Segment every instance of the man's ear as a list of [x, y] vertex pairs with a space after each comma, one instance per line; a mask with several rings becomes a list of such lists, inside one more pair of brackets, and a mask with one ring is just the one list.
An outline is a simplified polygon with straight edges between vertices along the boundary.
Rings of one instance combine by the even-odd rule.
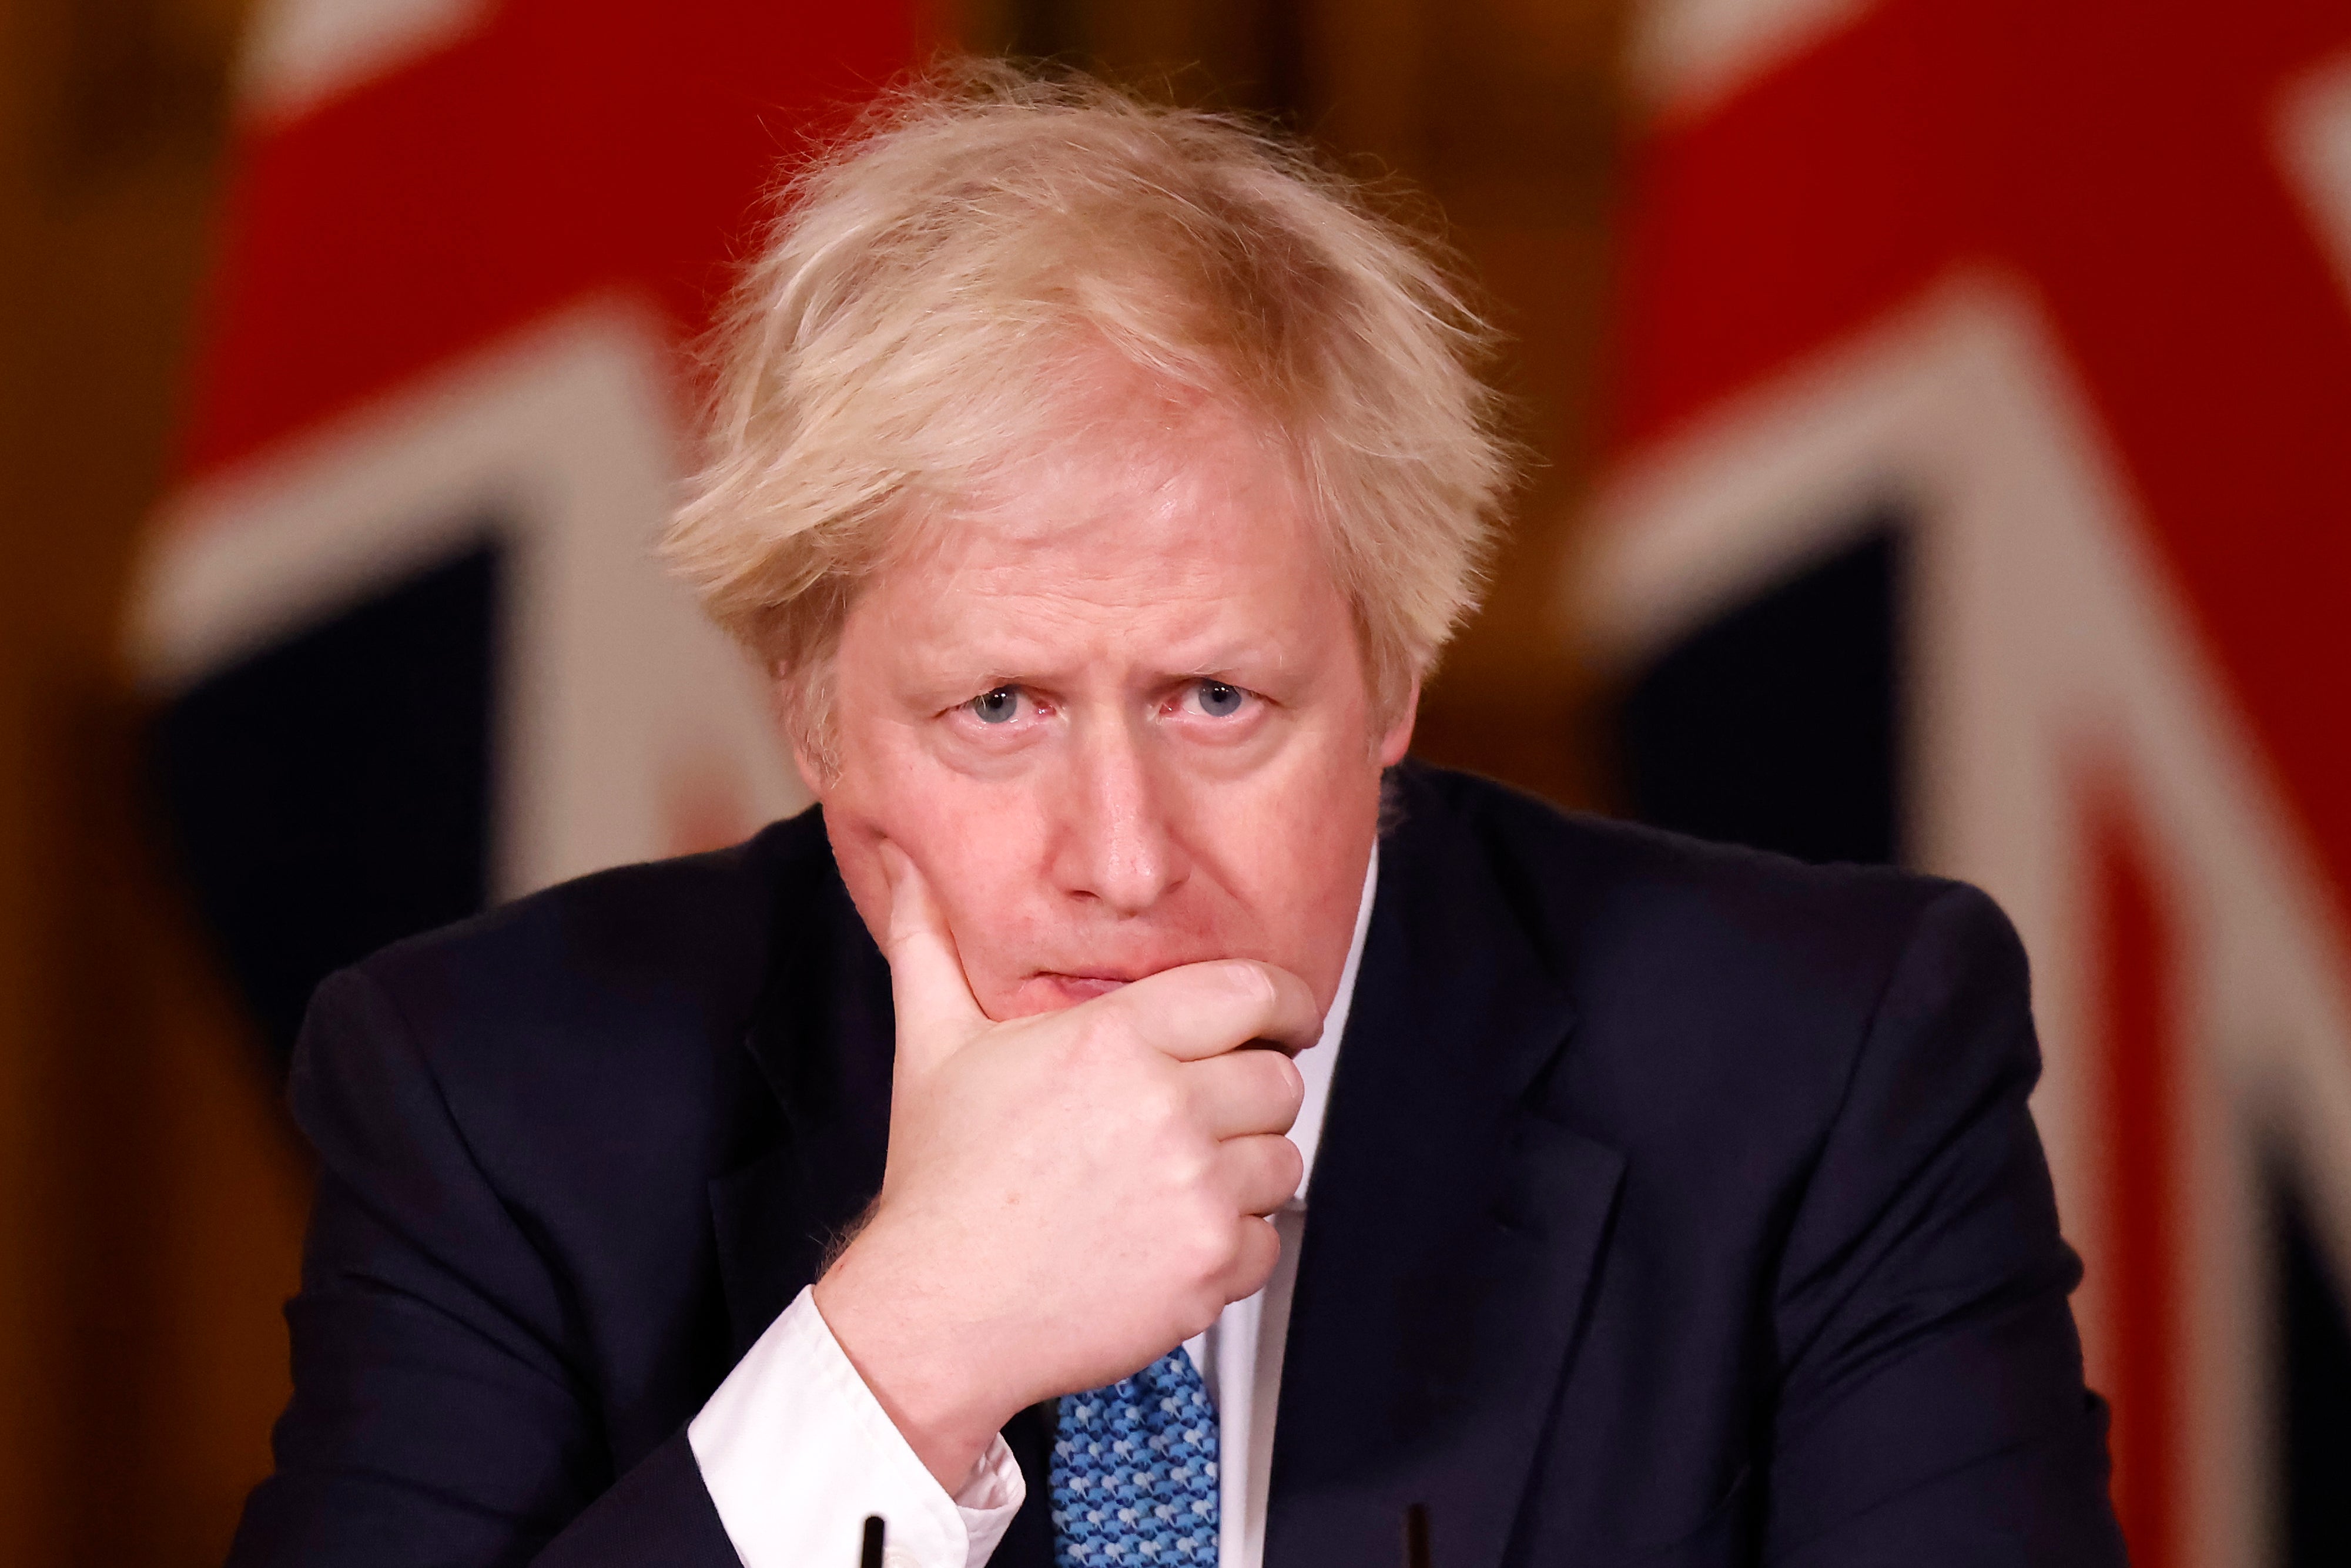
[[840, 767], [837, 756], [828, 749], [810, 743], [796, 730], [789, 731], [792, 761], [803, 784], [819, 804], [829, 804], [839, 779]]
[[1384, 768], [1399, 763], [1408, 751], [1415, 727], [1420, 686], [1419, 679], [1415, 677], [1398, 704], [1392, 724], [1378, 742], [1377, 756], [1380, 766]]
[[778, 730], [788, 744], [794, 767], [805, 787], [820, 804], [826, 800], [837, 778], [837, 759], [823, 743], [824, 737], [811, 728], [805, 689], [782, 664], [770, 667], [768, 689], [772, 716]]
[[804, 747], [795, 740], [790, 748], [793, 764], [802, 783], [813, 799], [820, 804], [824, 802], [831, 780], [819, 768], [815, 758]]

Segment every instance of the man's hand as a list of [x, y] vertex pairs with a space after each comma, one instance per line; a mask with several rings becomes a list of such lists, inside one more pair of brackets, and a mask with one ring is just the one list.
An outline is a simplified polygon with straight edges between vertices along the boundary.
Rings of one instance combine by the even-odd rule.
[[816, 1287], [816, 1302], [832, 1333], [910, 1445], [946, 1488], [956, 1490], [1005, 1419], [1036, 1400], [1101, 1385], [1132, 1373], [1209, 1325], [1226, 1304], [1262, 1287], [1279, 1255], [1270, 1215], [1297, 1189], [1301, 1155], [1287, 1137], [1303, 1087], [1285, 1051], [1236, 1049], [1260, 1040], [1301, 1050], [1318, 1038], [1320, 1013], [1307, 985], [1269, 964], [1236, 960], [1192, 964], [1147, 977], [1061, 1012], [994, 1023], [977, 1007], [926, 882], [895, 845], [883, 846], [893, 886], [887, 940], [898, 1030], [892, 1118], [884, 1186], [869, 1221]]

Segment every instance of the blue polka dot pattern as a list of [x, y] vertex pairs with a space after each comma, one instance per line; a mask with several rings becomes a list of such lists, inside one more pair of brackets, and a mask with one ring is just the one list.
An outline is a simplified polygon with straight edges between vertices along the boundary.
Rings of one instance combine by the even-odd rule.
[[1218, 1427], [1202, 1380], [1188, 1355], [1180, 1347], [1132, 1376], [1100, 1390], [1062, 1397], [1050, 1475], [1057, 1568], [1103, 1568], [1107, 1565], [1192, 1564], [1214, 1568], [1218, 1548]]

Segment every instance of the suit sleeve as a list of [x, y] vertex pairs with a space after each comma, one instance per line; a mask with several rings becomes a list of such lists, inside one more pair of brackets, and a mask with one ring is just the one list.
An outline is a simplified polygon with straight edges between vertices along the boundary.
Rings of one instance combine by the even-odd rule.
[[2046, 1162], [2026, 1102], [2039, 1071], [2024, 955], [2008, 922], [1980, 892], [1953, 885], [1928, 903], [1886, 986], [1788, 1237], [1773, 1321], [1783, 1376], [1772, 1423], [1764, 1559], [1789, 1568], [1857, 1568], [1876, 1563], [2120, 1566], [2124, 1552], [2108, 1498], [2105, 1403], [2086, 1390], [2068, 1298], [2082, 1270], [2060, 1232]]
[[561, 1283], [485, 1178], [424, 1059], [394, 1006], [362, 971], [344, 971], [320, 987], [297, 1050], [289, 1096], [321, 1165], [299, 1293], [287, 1308], [295, 1393], [273, 1436], [277, 1470], [249, 1499], [229, 1560], [233, 1568], [369, 1568], [372, 1565], [662, 1564], [666, 1568], [738, 1568], [683, 1429], [625, 1473], [616, 1477], [573, 1351], [582, 1336]]

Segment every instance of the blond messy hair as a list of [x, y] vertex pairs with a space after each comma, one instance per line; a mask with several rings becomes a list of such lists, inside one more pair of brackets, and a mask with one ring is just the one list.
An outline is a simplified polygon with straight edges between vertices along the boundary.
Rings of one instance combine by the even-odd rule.
[[784, 186], [763, 241], [713, 330], [716, 388], [705, 460], [663, 543], [715, 621], [774, 672], [793, 737], [825, 772], [834, 766], [830, 661], [859, 581], [903, 549], [907, 521], [948, 514], [1059, 438], [1080, 414], [1087, 368], [1107, 350], [1178, 400], [1222, 400], [1281, 444], [1353, 612], [1374, 699], [1394, 717], [1475, 601], [1496, 510], [1513, 474], [1492, 392], [1477, 372], [1491, 340], [1436, 245], [1375, 211], [1362, 190], [1280, 138], [1233, 118], [1160, 106], [1087, 78], [1045, 79], [997, 62], [956, 65], [887, 99]]

